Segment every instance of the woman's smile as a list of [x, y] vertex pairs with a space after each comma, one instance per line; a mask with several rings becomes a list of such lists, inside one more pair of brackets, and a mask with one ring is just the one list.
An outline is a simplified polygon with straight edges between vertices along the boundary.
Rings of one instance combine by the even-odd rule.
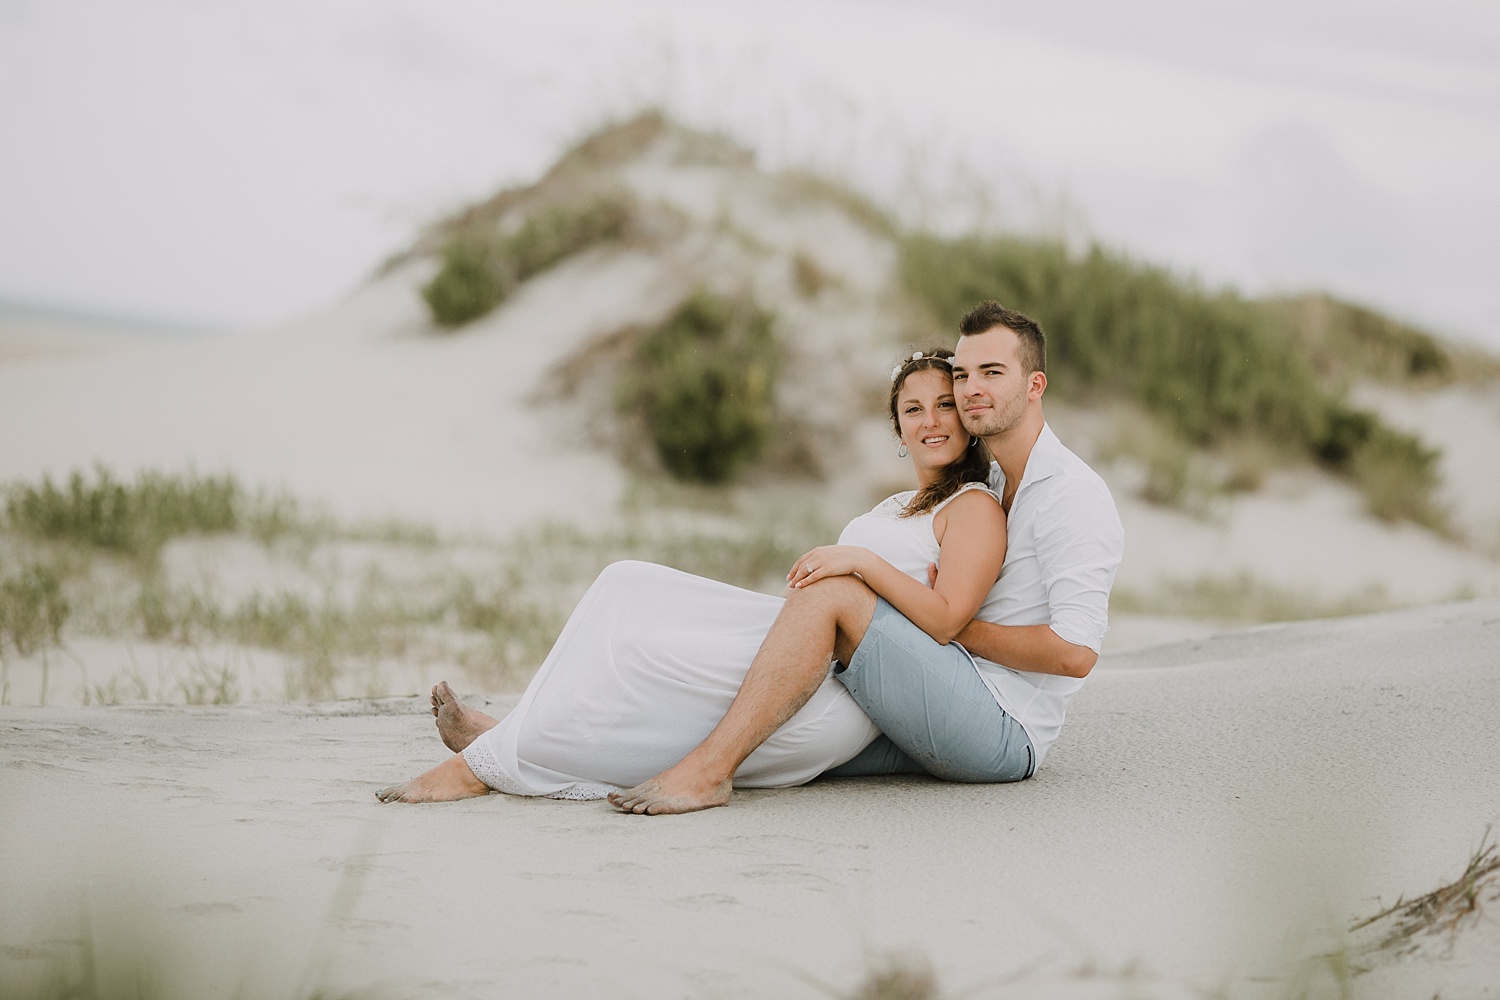
[[959, 418], [951, 380], [947, 373], [929, 369], [915, 372], [907, 377], [901, 388], [898, 413], [902, 432], [901, 439], [911, 454], [919, 479], [924, 487], [939, 470], [961, 457], [970, 440]]

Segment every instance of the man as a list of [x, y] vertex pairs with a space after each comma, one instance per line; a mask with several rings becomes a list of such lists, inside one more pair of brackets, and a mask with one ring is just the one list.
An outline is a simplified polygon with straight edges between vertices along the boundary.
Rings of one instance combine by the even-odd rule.
[[1107, 598], [1123, 552], [1123, 534], [1115, 506], [1103, 481], [1059, 441], [1045, 422], [1041, 400], [1047, 384], [1044, 333], [1033, 319], [987, 301], [964, 317], [953, 363], [954, 389], [965, 428], [985, 441], [995, 462], [991, 483], [1008, 515], [1008, 549], [1000, 577], [973, 622], [949, 645], [941, 645], [914, 626], [854, 576], [834, 577], [793, 591], [723, 720], [683, 761], [636, 787], [609, 797], [621, 811], [655, 814], [687, 812], [728, 803], [738, 765], [801, 707], [827, 676], [826, 650], [833, 646], [837, 677], [885, 734], [865, 751], [829, 774], [928, 773], [953, 781], [1017, 781], [1032, 775], [1061, 727], [1067, 702], [1096, 663], [1107, 620]]

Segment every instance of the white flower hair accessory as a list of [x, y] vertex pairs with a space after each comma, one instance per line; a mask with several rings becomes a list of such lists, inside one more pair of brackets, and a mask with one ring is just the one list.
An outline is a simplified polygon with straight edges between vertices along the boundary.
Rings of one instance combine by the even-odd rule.
[[909, 358], [904, 359], [891, 370], [890, 380], [893, 384], [900, 378], [901, 374], [908, 365], [926, 358], [939, 361], [951, 366], [950, 359], [936, 354], [926, 355], [920, 350], [913, 353]]

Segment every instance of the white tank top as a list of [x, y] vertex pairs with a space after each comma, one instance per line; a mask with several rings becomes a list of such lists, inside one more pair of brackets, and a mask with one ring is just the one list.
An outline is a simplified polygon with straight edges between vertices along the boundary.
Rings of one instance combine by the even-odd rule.
[[860, 546], [871, 550], [901, 571], [926, 586], [928, 582], [928, 565], [938, 561], [939, 545], [932, 529], [935, 514], [963, 493], [975, 489], [994, 495], [984, 483], [965, 483], [958, 491], [925, 513], [909, 517], [900, 517], [901, 512], [918, 491], [906, 491], [887, 498], [870, 511], [854, 519], [846, 525], [838, 540], [838, 544]]

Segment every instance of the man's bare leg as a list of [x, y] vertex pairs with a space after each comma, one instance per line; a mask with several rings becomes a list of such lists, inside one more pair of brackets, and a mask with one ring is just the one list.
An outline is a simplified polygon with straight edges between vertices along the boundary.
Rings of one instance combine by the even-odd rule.
[[441, 802], [486, 795], [492, 790], [478, 779], [460, 754], [456, 754], [450, 759], [409, 781], [379, 790], [375, 794], [380, 801], [416, 803]]
[[497, 725], [497, 720], [462, 703], [447, 682], [443, 681], [432, 688], [431, 695], [432, 712], [436, 718], [436, 726], [443, 742], [453, 753], [459, 753], [483, 733]]
[[731, 795], [733, 774], [749, 755], [806, 704], [825, 679], [830, 652], [846, 663], [861, 641], [873, 615], [876, 596], [862, 581], [846, 576], [826, 579], [791, 594], [755, 657], [727, 713], [706, 739], [679, 763], [636, 787], [609, 795], [610, 802], [622, 811], [640, 814], [684, 813], [727, 804]]

